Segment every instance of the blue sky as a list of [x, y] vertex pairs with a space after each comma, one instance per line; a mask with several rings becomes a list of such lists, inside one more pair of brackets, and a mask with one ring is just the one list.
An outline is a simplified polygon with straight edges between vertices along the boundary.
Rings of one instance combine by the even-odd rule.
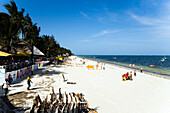
[[[170, 0], [14, 0], [16, 3], [19, 9], [24, 8], [26, 12], [25, 15], [29, 13], [34, 22], [39, 24], [37, 25], [41, 27], [40, 35], [54, 35], [57, 42], [59, 42], [61, 46], [71, 49], [72, 52], [77, 55], [170, 55]], [[7, 12], [3, 5], [9, 2], [11, 0], [0, 0], [0, 12]]]

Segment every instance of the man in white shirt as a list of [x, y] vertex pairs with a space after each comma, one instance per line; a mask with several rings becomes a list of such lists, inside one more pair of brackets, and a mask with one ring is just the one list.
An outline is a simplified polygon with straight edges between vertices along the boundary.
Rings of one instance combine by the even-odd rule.
[[7, 95], [8, 91], [8, 86], [10, 86], [11, 87], [8, 82], [8, 79], [6, 77], [4, 84], [3, 82], [2, 89], [6, 90], [5, 91], [5, 97]]

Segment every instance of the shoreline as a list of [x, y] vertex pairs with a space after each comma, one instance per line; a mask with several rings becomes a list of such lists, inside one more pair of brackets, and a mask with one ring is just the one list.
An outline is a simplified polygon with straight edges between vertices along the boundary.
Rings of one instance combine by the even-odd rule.
[[[79, 56], [75, 56], [77, 57], [87, 59], [93, 61], [100, 61], [108, 63], [106, 64], [113, 66], [111, 65], [115, 66], [126, 69], [128, 69], [140, 71], [138, 68], [126, 66], [119, 64], [113, 63], [115, 62], [111, 63], [109, 61], [101, 60], [103, 59], [98, 59], [94, 58], [96, 59], [90, 58], [85, 58], [82, 56], [83, 57]], [[149, 75], [158, 77], [170, 80], [170, 75], [158, 73], [159, 72], [155, 72], [147, 70], [143, 70], [142, 74], [143, 73], [149, 74]]]

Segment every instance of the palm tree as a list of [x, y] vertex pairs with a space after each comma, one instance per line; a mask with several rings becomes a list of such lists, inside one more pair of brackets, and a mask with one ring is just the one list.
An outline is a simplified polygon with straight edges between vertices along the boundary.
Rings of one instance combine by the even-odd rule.
[[24, 29], [26, 26], [25, 18], [23, 14], [24, 14], [25, 10], [24, 9], [20, 9], [22, 10], [18, 12], [19, 21], [20, 31], [21, 32], [22, 30], [22, 41], [24, 39], [25, 29]]
[[4, 48], [7, 44], [8, 39], [7, 41], [7, 39], [9, 31], [10, 23], [11, 25], [10, 20], [10, 16], [8, 14], [4, 13], [0, 13], [0, 43]]
[[5, 7], [8, 11], [11, 16], [14, 20], [17, 20], [18, 14], [18, 9], [14, 1], [13, 0], [9, 2], [12, 4], [8, 4], [4, 5]]
[[20, 10], [22, 11], [18, 11], [18, 9], [15, 2], [13, 0], [9, 2], [11, 3], [9, 4], [4, 5], [5, 7], [8, 11], [11, 17], [11, 20], [12, 22], [17, 24], [20, 29], [19, 30], [20, 34], [22, 31], [22, 39], [23, 41], [24, 34], [25, 20], [23, 13], [26, 11], [23, 9]]
[[34, 44], [36, 42], [36, 38], [39, 36], [40, 28], [41, 27], [37, 27], [37, 23], [33, 24], [33, 23], [30, 17], [29, 18], [29, 14], [28, 13], [25, 17], [25, 21], [26, 25], [24, 29], [26, 30], [24, 30], [25, 32], [25, 40], [29, 42], [31, 41], [29, 40], [32, 40]]
[[[7, 47], [7, 51], [10, 52], [11, 50], [12, 44], [14, 40], [15, 42], [16, 38], [18, 41], [19, 37], [19, 36], [21, 32], [20, 28], [21, 29], [22, 28], [20, 23], [20, 19], [19, 16], [22, 17], [21, 14], [22, 16], [24, 11], [23, 8], [21, 12], [18, 12], [18, 9], [14, 1], [13, 0], [9, 2], [11, 3], [9, 4], [4, 5], [7, 10], [8, 10], [9, 14], [10, 15], [3, 13], [1, 13], [2, 17], [1, 15], [2, 19], [1, 17], [1, 23], [3, 23], [2, 26], [4, 26], [5, 24], [5, 30], [4, 28], [3, 33], [0, 34], [3, 35], [3, 41], [6, 43], [2, 44], [5, 46], [3, 47]], [[5, 23], [3, 22], [4, 20], [5, 22]], [[0, 27], [2, 28], [4, 27]], [[1, 30], [2, 33], [2, 29]]]
[[45, 51], [46, 56], [48, 57], [50, 55], [49, 51], [50, 47], [49, 49], [50, 40], [49, 42], [50, 37], [47, 35], [43, 35], [44, 44], [44, 48], [46, 48]]
[[58, 54], [60, 54], [67, 53], [72, 54], [70, 50], [62, 47], [60, 47], [59, 43], [56, 42], [54, 36], [52, 36], [44, 35], [40, 37], [39, 35], [40, 29], [41, 28], [37, 26], [37, 23], [33, 23], [28, 13], [25, 17], [24, 14], [25, 10], [23, 9], [22, 8], [19, 12], [15, 2], [13, 0], [8, 4], [4, 5], [7, 10], [8, 10], [9, 14], [4, 13], [0, 13], [0, 44], [3, 48], [1, 49], [5, 49], [7, 52], [11, 52], [11, 47], [13, 47], [13, 42], [20, 40], [19, 37], [21, 32], [22, 34], [22, 40], [24, 40], [28, 42], [28, 43], [32, 43], [38, 47], [47, 57], [54, 56]]
[[17, 31], [19, 31], [19, 27], [18, 27], [17, 23], [12, 22], [11, 19], [12, 19], [11, 16], [5, 13], [0, 13], [0, 35], [1, 45], [5, 48], [7, 48], [7, 52], [10, 52], [11, 50], [12, 42], [16, 40], [19, 32]]

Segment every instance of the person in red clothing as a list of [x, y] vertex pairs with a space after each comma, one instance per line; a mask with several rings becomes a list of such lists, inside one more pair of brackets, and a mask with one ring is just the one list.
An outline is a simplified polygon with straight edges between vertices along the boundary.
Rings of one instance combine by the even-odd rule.
[[123, 74], [122, 76], [122, 80], [125, 81], [127, 78], [127, 74]]
[[129, 79], [129, 72], [127, 72], [126, 75], [126, 79]]
[[134, 70], [134, 76], [136, 76], [136, 70]]
[[2, 89], [6, 90], [5, 91], [5, 96], [7, 96], [8, 90], [8, 86], [10, 86], [11, 87], [8, 81], [8, 78], [6, 78], [4, 84], [3, 82]]

